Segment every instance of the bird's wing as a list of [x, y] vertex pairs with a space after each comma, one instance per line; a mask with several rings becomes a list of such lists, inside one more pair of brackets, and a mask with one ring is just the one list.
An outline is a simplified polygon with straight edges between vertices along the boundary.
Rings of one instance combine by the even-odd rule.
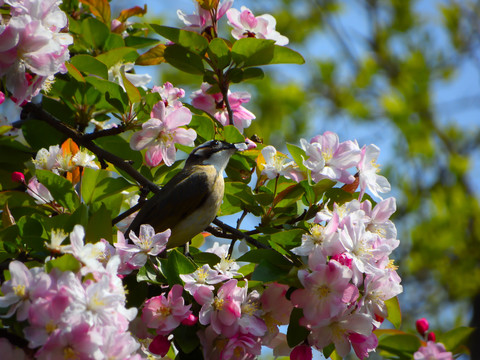
[[141, 224], [150, 224], [155, 228], [155, 232], [160, 232], [172, 227], [195, 210], [205, 201], [209, 194], [209, 184], [212, 182], [210, 178], [215, 175], [207, 171], [195, 171], [195, 169], [189, 169], [179, 173], [156, 194], [144, 204], [125, 234], [128, 235], [132, 229], [138, 236], [138, 231]]

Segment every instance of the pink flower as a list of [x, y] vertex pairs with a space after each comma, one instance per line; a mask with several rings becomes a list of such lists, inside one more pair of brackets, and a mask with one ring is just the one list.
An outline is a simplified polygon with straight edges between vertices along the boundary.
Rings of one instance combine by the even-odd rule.
[[391, 187], [387, 179], [383, 176], [378, 174], [380, 170], [380, 166], [376, 162], [380, 152], [380, 150], [376, 145], [372, 144], [371, 145], [365, 146], [361, 149], [361, 158], [357, 166], [359, 171], [360, 191], [359, 199], [361, 200], [367, 188], [375, 196], [381, 199], [383, 198], [378, 193], [385, 193], [390, 191]]
[[73, 44], [73, 38], [67, 33], [60, 32], [67, 24], [67, 16], [59, 9], [57, 0], [47, 0], [40, 3], [36, 1], [8, 1], [12, 7], [11, 18], [0, 34], [0, 76], [5, 75], [7, 88], [12, 94], [17, 104], [21, 104], [25, 101], [28, 101], [39, 92], [47, 79], [52, 79], [54, 74], [58, 72], [67, 72], [64, 64], [69, 58], [68, 45]]
[[241, 316], [241, 305], [244, 294], [243, 288], [237, 288], [237, 280], [231, 279], [219, 288], [216, 297], [210, 289], [206, 288], [199, 289], [196, 293], [195, 299], [202, 307], [199, 314], [199, 321], [202, 325], [206, 325], [210, 324], [212, 328], [217, 334], [221, 334], [227, 337], [231, 337], [238, 332], [238, 320]]
[[282, 35], [275, 30], [276, 25], [276, 21], [274, 17], [268, 14], [255, 17], [248, 7], [242, 6], [241, 8], [241, 12], [234, 8], [227, 10], [227, 16], [229, 20], [229, 24], [233, 27], [232, 35], [235, 39], [239, 39], [249, 37], [255, 37], [261, 39], [268, 39], [275, 40], [276, 44], [281, 45], [287, 45], [289, 41], [288, 38]]
[[209, 27], [214, 26], [220, 18], [224, 16], [227, 10], [230, 9], [233, 4], [233, 0], [228, 0], [219, 3], [216, 12], [216, 17], [213, 22], [211, 14], [208, 10], [202, 8], [201, 6], [197, 5], [197, 13], [192, 14], [188, 15], [181, 10], [177, 10], [177, 16], [183, 21], [186, 26], [186, 29], [196, 31], [200, 33], [207, 31]]
[[145, 264], [149, 255], [156, 256], [166, 249], [167, 243], [172, 231], [168, 229], [160, 233], [156, 233], [153, 227], [148, 224], [141, 224], [138, 237], [133, 231], [130, 231], [129, 237], [133, 242], [135, 244], [125, 244], [120, 237], [120, 242], [115, 243], [115, 247], [120, 250], [131, 253], [133, 256], [127, 262], [134, 268], [140, 268]]
[[0, 93], [0, 106], [5, 100], [5, 95], [1, 90]]
[[176, 154], [175, 143], [191, 146], [196, 138], [196, 132], [192, 129], [185, 129], [180, 127], [190, 123], [192, 116], [190, 110], [185, 107], [173, 108], [166, 108], [164, 102], [160, 101], [154, 106], [150, 115], [152, 118], [145, 122], [142, 126], [142, 130], [133, 134], [130, 141], [130, 147], [135, 150], [141, 150], [147, 148], [146, 156], [145, 160], [148, 166], [157, 166], [163, 160], [167, 166], [171, 166], [175, 162]]
[[17, 347], [12, 344], [5, 338], [0, 338], [0, 354], [2, 354], [2, 359], [7, 360], [29, 360], [30, 358], [25, 354], [23, 350]]
[[[207, 93], [211, 86], [207, 83], [203, 83], [200, 90], [194, 92], [191, 96], [193, 106], [210, 114], [224, 126], [230, 124], [227, 108], [221, 93], [215, 93], [213, 94]], [[233, 115], [233, 125], [242, 133], [244, 128], [246, 128], [250, 126], [252, 120], [255, 119], [255, 115], [243, 107], [242, 104], [250, 101], [250, 94], [247, 92], [237, 92], [231, 93], [229, 90], [228, 99]]]
[[239, 335], [229, 338], [228, 341], [222, 351], [220, 357], [222, 359], [245, 360], [250, 359], [254, 359], [261, 354], [261, 342], [259, 338], [251, 335], [239, 334]]
[[27, 193], [34, 198], [36, 203], [39, 204], [45, 204], [54, 202], [54, 198], [53, 197], [49, 191], [44, 185], [40, 183], [36, 177], [32, 177], [29, 181], [27, 187]]
[[294, 305], [286, 297], [288, 286], [283, 284], [275, 283], [268, 283], [260, 298], [261, 306], [262, 312], [263, 310], [262, 318], [265, 322], [269, 334], [275, 335], [278, 331], [278, 325], [284, 325], [289, 323], [290, 315]]
[[0, 296], [0, 307], [5, 308], [10, 307], [7, 313], [2, 317], [11, 317], [16, 311], [16, 320], [21, 321], [26, 320], [28, 316], [28, 312], [31, 304], [37, 297], [46, 296], [49, 292], [51, 281], [49, 276], [35, 268], [30, 270], [20, 261], [15, 260], [10, 262], [9, 268], [11, 279], [2, 284], [1, 289], [4, 296]]
[[176, 108], [183, 106], [182, 102], [178, 99], [185, 97], [185, 91], [180, 88], [174, 88], [170, 82], [166, 82], [163, 86], [155, 86], [152, 88], [152, 92], [159, 93], [166, 107], [170, 106]]
[[197, 290], [204, 287], [211, 291], [215, 290], [213, 285], [229, 279], [229, 277], [219, 273], [217, 270], [211, 269], [209, 265], [206, 264], [199, 268], [192, 274], [180, 274], [180, 277], [185, 284], [185, 290], [195, 297]]
[[179, 326], [181, 322], [189, 317], [192, 313], [190, 310], [191, 305], [185, 305], [182, 295], [183, 289], [181, 285], [176, 284], [171, 289], [167, 297], [163, 295], [151, 298], [146, 301], [142, 313], [142, 319], [147, 325], [150, 328], [156, 329], [157, 334], [162, 335], [167, 335], [172, 331]]
[[444, 345], [441, 343], [436, 343], [432, 341], [428, 341], [426, 346], [421, 347], [418, 351], [414, 353], [414, 360], [427, 360], [431, 359], [442, 360], [453, 360], [452, 352], [447, 352]]
[[365, 314], [353, 313], [349, 313], [347, 312], [333, 319], [329, 322], [312, 328], [312, 331], [308, 338], [310, 344], [315, 345], [318, 349], [322, 349], [332, 343], [335, 345], [335, 349], [339, 356], [343, 358], [347, 356], [351, 349], [351, 345], [349, 337], [353, 334], [363, 335], [367, 337], [371, 335], [373, 329], [371, 317]]
[[265, 161], [264, 167], [261, 173], [262, 175], [266, 175], [269, 179], [273, 179], [279, 176], [283, 176], [288, 179], [291, 179], [297, 182], [301, 181], [304, 177], [303, 175], [294, 161], [288, 161], [289, 159], [284, 155], [280, 153], [277, 154], [277, 150], [273, 146], [269, 145], [261, 150], [262, 155]]
[[375, 334], [372, 333], [370, 336], [367, 336], [355, 333], [349, 334], [349, 339], [357, 357], [362, 360], [368, 357], [370, 352], [375, 350], [378, 345], [378, 340]]
[[366, 217], [370, 219], [366, 224], [366, 230], [379, 235], [380, 237], [389, 239], [391, 238], [395, 239], [397, 235], [396, 227], [390, 219], [391, 215], [396, 211], [396, 203], [395, 198], [391, 197], [381, 201], [372, 209], [371, 203], [367, 200], [361, 203], [361, 208], [365, 213]]
[[72, 325], [71, 328], [66, 328], [54, 331], [46, 343], [34, 356], [38, 359], [44, 360], [55, 359], [60, 359], [64, 358], [65, 354], [73, 358], [84, 360], [91, 359], [91, 354], [94, 354], [99, 348], [102, 342], [102, 338], [96, 334], [92, 330], [91, 326], [84, 322], [77, 325]]
[[416, 321], [416, 328], [420, 335], [424, 336], [427, 331], [429, 328], [429, 324], [426, 318], [421, 318]]
[[350, 283], [352, 273], [350, 269], [341, 265], [335, 261], [331, 261], [325, 265], [319, 265], [310, 273], [305, 270], [298, 271], [298, 277], [304, 288], [295, 290], [291, 296], [291, 300], [294, 305], [303, 309], [304, 317], [304, 323], [314, 325], [327, 322], [332, 318], [344, 312], [350, 304], [354, 302], [358, 297], [358, 290], [354, 285]]
[[311, 360], [313, 357], [312, 350], [310, 346], [303, 344], [304, 345], [299, 345], [294, 348], [291, 352], [290, 356], [290, 360]]
[[355, 178], [347, 170], [357, 165], [360, 160], [360, 150], [357, 144], [351, 141], [347, 141], [339, 143], [338, 135], [328, 131], [321, 135], [316, 136], [308, 143], [305, 139], [301, 139], [301, 145], [309, 158], [304, 161], [304, 165], [312, 172], [312, 178], [316, 183], [323, 179], [328, 179], [348, 184], [352, 183]]

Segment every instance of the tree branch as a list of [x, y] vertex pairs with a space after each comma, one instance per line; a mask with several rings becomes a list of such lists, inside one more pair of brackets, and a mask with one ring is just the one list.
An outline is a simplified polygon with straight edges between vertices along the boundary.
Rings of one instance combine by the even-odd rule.
[[38, 106], [30, 102], [23, 107], [23, 111], [34, 115], [37, 119], [45, 122], [57, 130], [66, 135], [79, 145], [88, 149], [98, 156], [99, 159], [104, 159], [124, 171], [142, 186], [147, 188], [151, 191], [155, 193], [159, 191], [158, 186], [143, 176], [125, 160], [97, 146], [92, 140], [92, 136], [86, 136], [62, 123], [62, 122]]
[[[215, 231], [211, 233], [216, 236], [229, 238], [234, 239], [244, 239], [248, 243], [258, 248], [268, 249], [270, 246], [264, 244], [249, 236], [243, 232], [228, 225], [224, 223], [217, 218], [213, 219], [213, 223], [224, 231], [224, 232], [219, 232]], [[227, 236], [226, 232], [228, 232], [234, 236]], [[209, 231], [213, 228], [210, 226]]]

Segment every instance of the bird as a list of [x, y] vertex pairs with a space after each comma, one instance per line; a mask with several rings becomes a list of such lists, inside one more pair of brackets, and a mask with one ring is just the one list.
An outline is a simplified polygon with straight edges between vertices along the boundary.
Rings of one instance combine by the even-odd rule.
[[132, 230], [137, 235], [142, 224], [148, 224], [152, 226], [157, 234], [170, 228], [171, 234], [167, 244], [168, 249], [181, 246], [187, 243], [196, 235], [204, 230], [214, 219], [222, 203], [224, 192], [224, 182], [223, 173], [232, 155], [238, 150], [244, 149], [244, 143], [234, 144], [218, 140], [210, 140], [194, 148], [187, 158], [183, 169], [161, 188], [159, 192], [145, 202], [125, 233], [127, 238]]

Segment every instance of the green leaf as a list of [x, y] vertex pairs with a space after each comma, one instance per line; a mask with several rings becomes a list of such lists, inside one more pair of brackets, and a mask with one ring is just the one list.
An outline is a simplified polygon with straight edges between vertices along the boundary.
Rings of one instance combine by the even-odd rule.
[[135, 36], [129, 36], [124, 39], [125, 43], [126, 46], [138, 49], [153, 46], [159, 44], [159, 39], [141, 37]]
[[142, 98], [140, 93], [138, 89], [129, 81], [124, 72], [121, 73], [121, 74], [124, 86], [131, 104], [139, 103], [140, 102]]
[[164, 52], [164, 57], [167, 62], [178, 69], [185, 72], [192, 74], [199, 75], [203, 75], [204, 71], [204, 67], [203, 62], [201, 57], [193, 52], [190, 51], [179, 45], [176, 44], [167, 46]]
[[104, 46], [107, 39], [110, 34], [110, 30], [105, 24], [98, 20], [94, 18], [87, 18], [82, 22], [81, 27], [81, 32], [86, 43], [90, 46], [95, 49], [103, 49]]
[[125, 42], [123, 38], [120, 34], [112, 33], [110, 33], [105, 43], [104, 48], [107, 51], [114, 49], [123, 47], [125, 46]]
[[292, 264], [290, 261], [276, 251], [271, 249], [255, 249], [249, 251], [236, 260], [236, 261], [259, 263], [263, 260], [263, 261], [267, 261], [279, 267], [290, 268]]
[[119, 47], [121, 48], [116, 48], [108, 51], [97, 56], [96, 58], [103, 63], [109, 68], [119, 63], [135, 62], [135, 61], [139, 55], [136, 50], [136, 49], [128, 47]]
[[69, 75], [73, 77], [76, 81], [85, 83], [85, 80], [83, 76], [80, 72], [75, 66], [68, 62], [65, 62], [65, 65], [68, 71]]
[[47, 272], [49, 272], [54, 268], [64, 272], [65, 271], [69, 271], [76, 272], [80, 270], [81, 266], [80, 262], [71, 254], [66, 254], [56, 259], [48, 261], [46, 265]]
[[[106, 65], [102, 62], [92, 56], [84, 54], [80, 54], [71, 58], [71, 62], [73, 66], [74, 66], [80, 71], [88, 75], [95, 75], [99, 76], [104, 79], [108, 79], [108, 69]], [[83, 78], [83, 83], [85, 80]]]
[[189, 259], [182, 254], [176, 249], [174, 249], [168, 253], [168, 258], [166, 266], [163, 270], [164, 270], [164, 274], [170, 286], [172, 286], [175, 284], [183, 284], [182, 280], [180, 279], [179, 274], [189, 274], [195, 271], [198, 268]]
[[196, 263], [200, 265], [208, 264], [209, 266], [213, 268], [213, 266], [214, 266], [220, 262], [220, 259], [216, 254], [204, 252], [200, 252], [198, 253], [193, 255], [195, 262]]
[[254, 79], [263, 79], [264, 75], [264, 71], [260, 68], [252, 67], [250, 68], [244, 69], [242, 77], [242, 81]]
[[136, 65], [146, 66], [155, 65], [166, 62], [165, 57], [164, 59], [164, 54], [166, 46], [163, 44], [158, 44], [158, 45], [150, 49], [145, 53], [139, 56], [136, 60]]
[[259, 39], [253, 38], [244, 38], [236, 41], [232, 47], [232, 57], [236, 64], [241, 67], [248, 67], [268, 64], [273, 59], [274, 49], [274, 40]]
[[[95, 143], [104, 149], [115, 154], [120, 157], [127, 161], [131, 161], [133, 166], [138, 169], [142, 164], [143, 160], [141, 152], [137, 151], [131, 149], [128, 141], [119, 135], [100, 138], [95, 140]], [[129, 180], [131, 177], [120, 169], [116, 169]]]
[[264, 282], [275, 282], [275, 281], [279, 282], [283, 281], [287, 276], [289, 272], [288, 269], [282, 268], [274, 264], [267, 260], [262, 259], [256, 267], [251, 277], [252, 281], [253, 280]]
[[227, 45], [224, 39], [218, 38], [214, 38], [209, 44], [207, 52], [211, 61], [213, 62], [214, 68], [222, 70], [223, 69], [230, 65], [231, 59], [231, 55], [230, 50]]
[[275, 44], [273, 57], [269, 64], [304, 64], [305, 60], [301, 54], [287, 47], [276, 45]]
[[199, 337], [197, 335], [197, 329], [195, 326], [191, 326], [179, 325], [173, 332], [174, 337], [176, 345], [180, 347], [181, 351], [184, 353], [189, 354], [197, 348], [199, 347], [200, 343]]
[[82, 197], [87, 205], [94, 202], [101, 201], [110, 196], [115, 195], [128, 188], [132, 185], [120, 177], [111, 177], [112, 173], [113, 172], [101, 169], [99, 170], [85, 168], [82, 180]]
[[49, 171], [45, 170], [37, 170], [36, 174], [38, 181], [44, 185], [50, 192], [55, 200], [64, 207], [68, 209], [73, 212], [77, 208], [80, 203], [80, 201], [77, 194], [74, 190], [71, 182], [64, 178]]
[[401, 357], [402, 358], [411, 358], [411, 354], [417, 351], [421, 345], [420, 339], [416, 335], [410, 334], [402, 333], [404, 334], [399, 334], [381, 337], [380, 336], [379, 341], [378, 348]]
[[180, 29], [171, 27], [156, 25], [158, 24], [150, 24], [154, 31], [160, 35], [183, 47], [200, 56], [203, 56], [209, 45], [207, 39], [195, 32]]
[[[22, 131], [25, 139], [32, 148], [37, 151], [42, 148], [48, 149], [50, 145], [55, 145], [63, 143], [65, 139], [65, 135], [56, 130], [46, 123], [42, 121], [33, 119], [30, 119], [23, 124], [22, 125]], [[9, 153], [6, 149], [5, 152], [0, 144], [0, 151], [2, 151], [2, 155], [11, 159]], [[17, 151], [17, 155], [22, 152]], [[39, 134], [43, 134], [40, 137]]]
[[448, 351], [456, 352], [457, 349], [463, 345], [467, 344], [469, 339], [471, 335], [475, 330], [474, 328], [462, 326], [451, 330], [438, 336], [437, 337], [437, 342], [443, 343]]
[[246, 141], [245, 140], [245, 138], [235, 126], [231, 125], [228, 125], [224, 127], [224, 133], [225, 141], [232, 143], [237, 143]]
[[293, 309], [290, 315], [290, 319], [289, 324], [286, 335], [287, 339], [288, 347], [293, 348], [301, 343], [306, 339], [310, 332], [304, 327], [299, 324], [299, 320], [303, 317], [303, 313], [302, 309], [298, 308], [293, 308]]
[[90, 76], [86, 77], [86, 81], [91, 84], [99, 91], [105, 95], [106, 101], [110, 104], [117, 110], [122, 114], [128, 106], [129, 102], [128, 96], [119, 84], [109, 81]]
[[400, 305], [397, 296], [386, 301], [385, 300], [385, 304], [387, 308], [388, 313], [387, 320], [389, 320], [397, 329], [400, 328], [402, 322], [401, 311]]
[[294, 246], [298, 246], [301, 242], [302, 235], [305, 234], [305, 230], [301, 229], [295, 229], [289, 230], [282, 231], [269, 235], [270, 241], [279, 244], [283, 247]]
[[304, 166], [303, 161], [307, 159], [307, 155], [303, 149], [295, 145], [287, 143], [286, 145], [289, 152], [296, 164], [302, 172], [303, 170], [305, 173], [308, 169]]
[[353, 194], [347, 192], [340, 188], [331, 188], [325, 192], [325, 196], [326, 198], [331, 200], [330, 204], [337, 203], [335, 204], [341, 205], [353, 199]]
[[196, 131], [198, 136], [206, 140], [213, 139], [215, 134], [215, 126], [213, 121], [210, 117], [202, 115], [193, 115], [191, 121], [188, 126]]
[[112, 215], [110, 211], [106, 207], [103, 203], [98, 210], [92, 214], [86, 227], [85, 242], [94, 243], [98, 242], [102, 238], [106, 240], [111, 243], [112, 239], [112, 227], [111, 223]]

